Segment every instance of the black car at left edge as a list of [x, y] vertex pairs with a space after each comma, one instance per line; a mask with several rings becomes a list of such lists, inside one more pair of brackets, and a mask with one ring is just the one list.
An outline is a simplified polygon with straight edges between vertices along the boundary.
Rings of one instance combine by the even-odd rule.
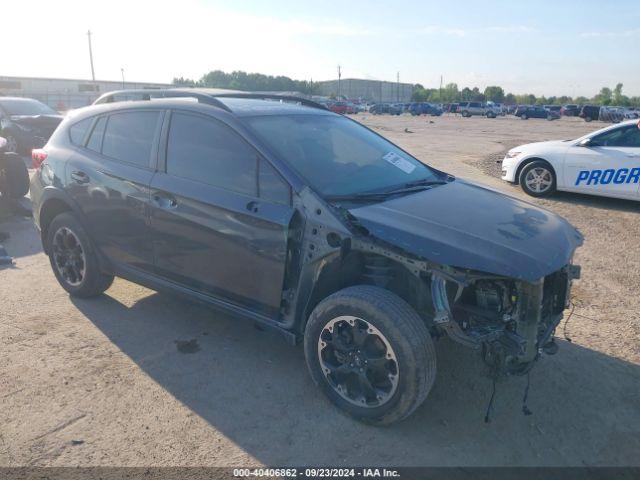
[[13, 97], [0, 97], [0, 135], [7, 140], [6, 151], [14, 153], [27, 154], [34, 148], [42, 148], [63, 118], [59, 113], [40, 101], [31, 98]]

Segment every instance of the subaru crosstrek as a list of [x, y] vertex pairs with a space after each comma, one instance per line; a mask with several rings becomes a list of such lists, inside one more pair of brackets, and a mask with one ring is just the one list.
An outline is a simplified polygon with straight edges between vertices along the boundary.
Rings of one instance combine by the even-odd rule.
[[155, 289], [182, 293], [277, 331], [293, 343], [302, 339], [310, 375], [332, 402], [361, 421], [386, 425], [406, 417], [422, 403], [433, 385], [436, 373], [435, 339], [444, 335], [476, 350], [494, 370], [507, 374], [526, 374], [541, 354], [556, 352], [553, 335], [569, 301], [571, 282], [580, 270], [571, 264], [574, 251], [582, 242], [582, 235], [563, 218], [533, 205], [465, 181], [429, 167], [373, 131], [352, 120], [303, 99], [294, 104], [249, 94], [209, 95], [201, 89], [197, 100], [171, 99], [111, 103], [79, 109], [66, 118], [45, 147], [32, 153], [38, 168], [31, 185], [35, 221], [54, 273], [63, 288], [73, 296], [90, 297], [104, 293], [116, 275]]

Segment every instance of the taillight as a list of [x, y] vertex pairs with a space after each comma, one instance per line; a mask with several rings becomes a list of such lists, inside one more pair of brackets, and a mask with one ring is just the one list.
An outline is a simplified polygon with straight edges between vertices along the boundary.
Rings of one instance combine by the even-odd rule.
[[31, 154], [32, 158], [32, 166], [37, 169], [40, 168], [41, 164], [45, 161], [48, 155], [47, 152], [42, 149], [33, 149]]

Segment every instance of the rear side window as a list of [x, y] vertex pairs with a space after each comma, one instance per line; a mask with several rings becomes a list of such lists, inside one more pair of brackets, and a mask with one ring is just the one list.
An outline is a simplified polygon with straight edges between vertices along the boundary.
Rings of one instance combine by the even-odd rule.
[[69, 135], [71, 143], [75, 145], [82, 145], [84, 139], [87, 131], [93, 120], [93, 118], [89, 118], [80, 121], [72, 125], [69, 129]]
[[257, 196], [257, 154], [243, 139], [227, 126], [215, 120], [189, 114], [173, 113], [171, 119], [167, 151], [167, 173], [251, 196]]
[[102, 153], [107, 156], [119, 161], [145, 168], [149, 168], [151, 154], [158, 129], [160, 117], [160, 112], [146, 111], [132, 111], [113, 114], [109, 116], [103, 137]]
[[94, 127], [91, 133], [88, 141], [86, 147], [94, 151], [99, 152], [101, 151], [102, 141], [103, 136], [106, 123], [106, 117], [103, 116], [99, 118]]

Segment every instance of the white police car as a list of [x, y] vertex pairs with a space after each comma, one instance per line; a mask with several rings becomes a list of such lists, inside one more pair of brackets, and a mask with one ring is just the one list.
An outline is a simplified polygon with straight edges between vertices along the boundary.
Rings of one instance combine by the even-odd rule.
[[511, 149], [502, 161], [502, 179], [514, 183], [519, 183], [527, 194], [537, 197], [548, 196], [556, 190], [570, 191], [612, 197], [640, 200], [640, 122], [632, 120], [599, 130], [574, 140], [540, 142], [523, 145]]

